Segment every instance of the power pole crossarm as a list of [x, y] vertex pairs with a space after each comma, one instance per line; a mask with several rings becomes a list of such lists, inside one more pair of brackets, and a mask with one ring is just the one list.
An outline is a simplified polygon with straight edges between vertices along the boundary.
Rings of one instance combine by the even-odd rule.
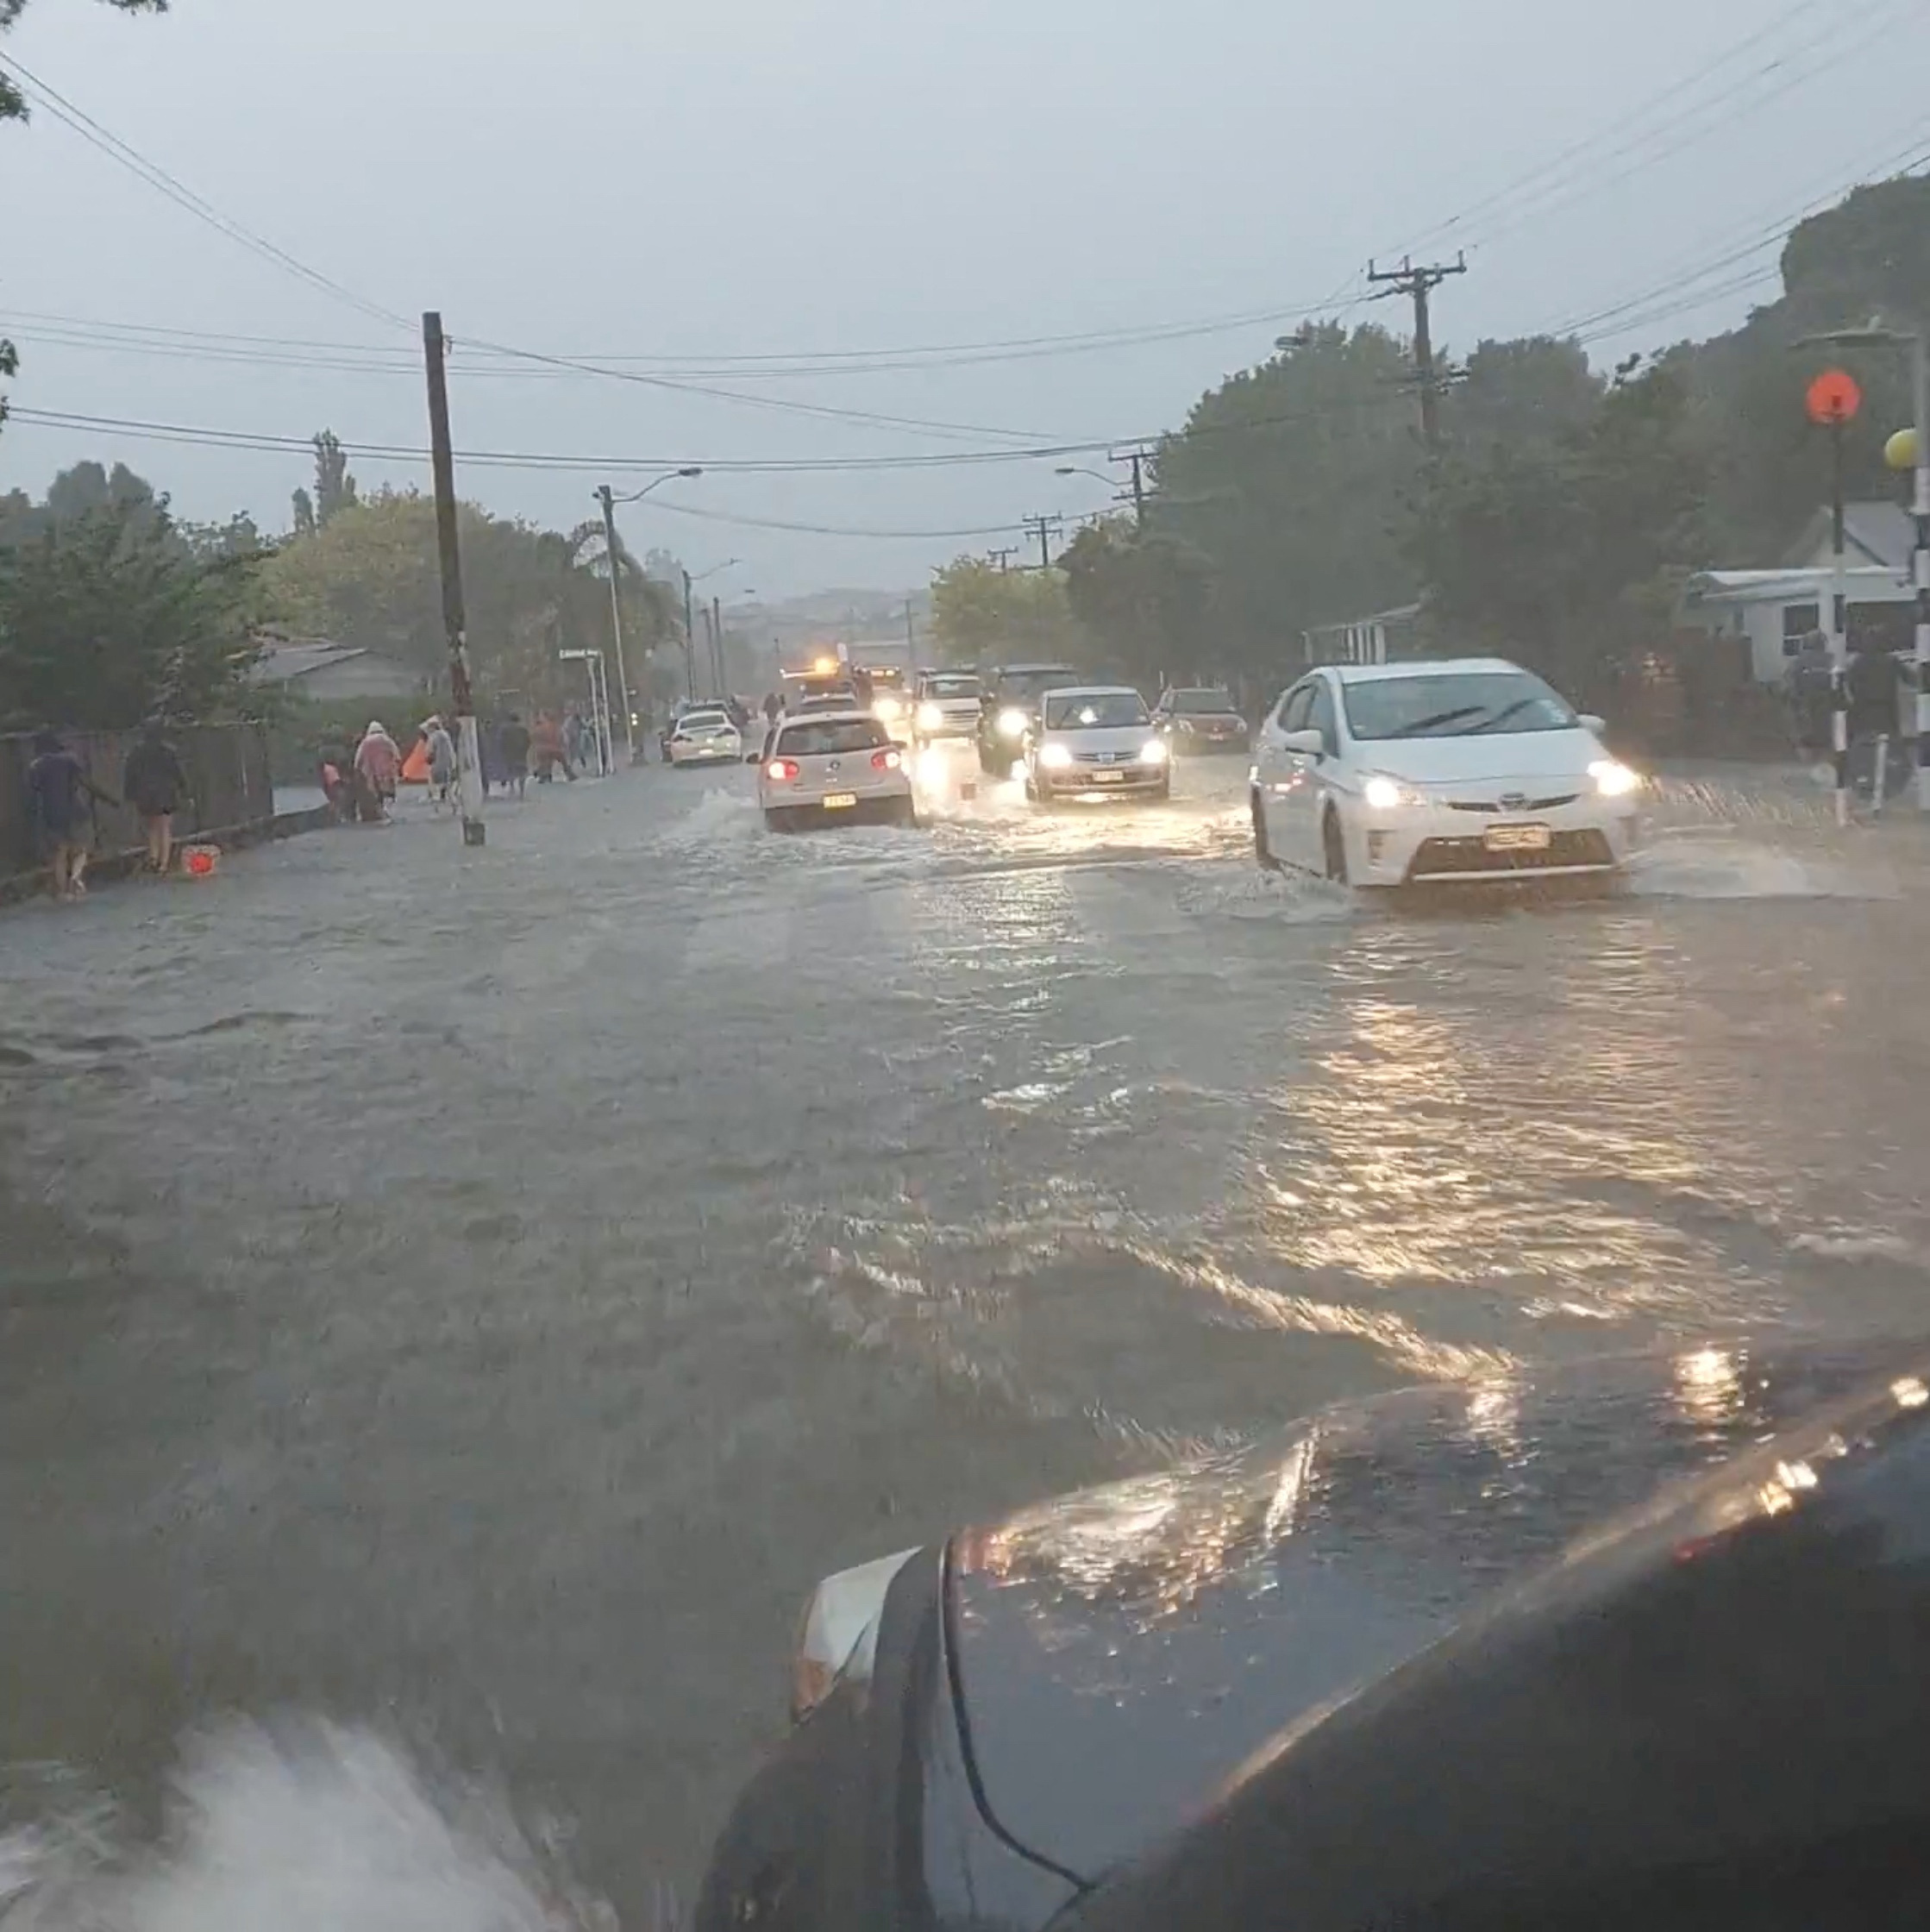
[[1036, 536], [1039, 549], [1039, 567], [1042, 571], [1050, 571], [1051, 568], [1050, 538], [1063, 530], [1064, 518], [1059, 515], [1038, 515], [1026, 518], [1023, 524], [1029, 534]]
[[1407, 294], [1412, 301], [1414, 312], [1414, 356], [1420, 397], [1423, 437], [1430, 451], [1440, 448], [1438, 399], [1441, 385], [1436, 369], [1432, 335], [1431, 292], [1451, 277], [1468, 272], [1463, 254], [1454, 263], [1417, 266], [1405, 260], [1399, 268], [1382, 272], [1370, 262], [1368, 274], [1369, 283], [1383, 287], [1389, 293]]

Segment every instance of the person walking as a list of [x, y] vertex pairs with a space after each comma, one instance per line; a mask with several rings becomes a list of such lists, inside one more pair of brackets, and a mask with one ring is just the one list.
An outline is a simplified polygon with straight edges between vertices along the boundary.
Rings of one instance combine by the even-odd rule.
[[365, 788], [358, 800], [363, 822], [377, 822], [384, 818], [398, 794], [402, 761], [398, 747], [379, 720], [372, 720], [357, 748], [354, 761], [355, 770]]
[[190, 790], [177, 749], [166, 738], [161, 719], [150, 718], [125, 760], [122, 775], [122, 794], [141, 819], [145, 835], [147, 869], [154, 876], [166, 876], [171, 870], [173, 844], [173, 818]]
[[78, 757], [66, 748], [58, 734], [47, 729], [38, 733], [34, 741], [34, 756], [28, 766], [26, 780], [28, 825], [40, 856], [47, 867], [50, 896], [61, 902], [84, 898], [86, 850], [82, 835], [94, 800], [112, 805], [119, 802], [91, 781]]
[[541, 784], [552, 783], [555, 768], [561, 767], [566, 778], [573, 784], [577, 775], [561, 727], [551, 713], [541, 712], [537, 716], [532, 736], [532, 745], [537, 781]]
[[424, 730], [426, 755], [429, 764], [429, 781], [432, 806], [438, 812], [445, 806], [453, 806], [457, 766], [455, 743], [438, 714], [428, 719]]
[[512, 789], [518, 800], [525, 797], [532, 738], [529, 728], [522, 722], [518, 714], [512, 712], [507, 716], [498, 734], [502, 780], [505, 788]]
[[1845, 674], [1845, 688], [1851, 768], [1858, 789], [1867, 781], [1874, 804], [1880, 808], [1889, 794], [1905, 781], [1908, 759], [1889, 754], [1900, 743], [1902, 693], [1914, 683], [1900, 658], [1875, 637], [1859, 639]]
[[1792, 736], [1800, 754], [1812, 757], [1827, 756], [1831, 750], [1831, 714], [1834, 677], [1827, 637], [1819, 630], [1808, 633], [1786, 672], [1784, 687]]

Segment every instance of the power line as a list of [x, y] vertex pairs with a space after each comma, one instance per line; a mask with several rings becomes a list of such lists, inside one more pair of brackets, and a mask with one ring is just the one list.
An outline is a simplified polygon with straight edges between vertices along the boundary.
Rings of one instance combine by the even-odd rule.
[[229, 217], [110, 131], [10, 54], [0, 53], [0, 66], [16, 77], [30, 100], [41, 106], [82, 138], [206, 224], [319, 291], [344, 302], [377, 320], [412, 331], [415, 326], [408, 319], [369, 301]]

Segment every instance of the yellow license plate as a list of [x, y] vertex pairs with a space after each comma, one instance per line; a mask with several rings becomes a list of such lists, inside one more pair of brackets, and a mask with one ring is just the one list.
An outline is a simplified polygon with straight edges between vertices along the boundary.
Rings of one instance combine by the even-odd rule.
[[1551, 830], [1548, 825], [1538, 824], [1498, 825], [1488, 828], [1484, 836], [1485, 848], [1491, 851], [1531, 851], [1549, 850], [1551, 844]]
[[857, 801], [855, 794], [846, 793], [826, 794], [820, 801], [823, 807], [829, 810], [855, 807]]
[[1094, 782], [1101, 784], [1123, 782], [1125, 774], [1118, 770], [1101, 770], [1094, 772], [1092, 775]]

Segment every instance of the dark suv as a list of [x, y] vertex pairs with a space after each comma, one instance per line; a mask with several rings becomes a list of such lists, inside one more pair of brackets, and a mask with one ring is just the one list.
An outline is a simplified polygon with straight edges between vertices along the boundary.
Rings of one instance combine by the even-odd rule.
[[1048, 690], [1084, 681], [1084, 674], [1062, 663], [1033, 663], [991, 668], [981, 672], [981, 716], [976, 736], [980, 767], [989, 777], [1009, 778], [1019, 763], [1026, 735], [1036, 724], [1043, 696]]

